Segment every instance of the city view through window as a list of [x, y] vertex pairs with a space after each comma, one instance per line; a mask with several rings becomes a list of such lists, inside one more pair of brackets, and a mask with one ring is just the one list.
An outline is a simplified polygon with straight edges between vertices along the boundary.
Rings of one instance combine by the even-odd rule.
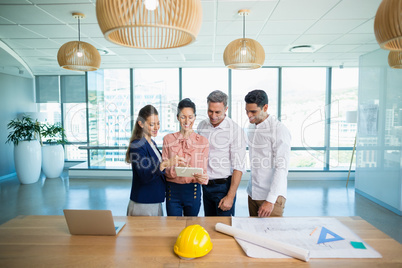
[[[164, 135], [180, 130], [177, 118], [177, 105], [181, 98], [190, 98], [197, 105], [195, 130], [199, 122], [207, 118], [207, 95], [214, 90], [221, 90], [229, 95], [229, 106], [228, 115], [246, 131], [249, 125], [245, 111], [244, 96], [253, 89], [261, 89], [267, 92], [269, 99], [268, 113], [272, 116], [278, 117], [290, 130], [292, 137], [291, 170], [348, 170], [356, 131], [356, 123], [346, 123], [346, 111], [357, 111], [358, 68], [295, 68], [264, 68], [248, 71], [239, 71], [219, 68], [124, 69], [102, 70], [87, 73], [87, 103], [40, 103], [40, 111], [51, 113], [52, 120], [63, 123], [69, 144], [65, 146], [66, 150], [66, 161], [90, 161], [91, 166], [119, 167], [124, 165], [125, 149], [128, 144], [133, 125], [140, 109], [147, 104], [153, 104], [158, 111], [161, 128], [155, 141], [161, 146]], [[100, 148], [87, 151], [77, 148], [82, 144]]]

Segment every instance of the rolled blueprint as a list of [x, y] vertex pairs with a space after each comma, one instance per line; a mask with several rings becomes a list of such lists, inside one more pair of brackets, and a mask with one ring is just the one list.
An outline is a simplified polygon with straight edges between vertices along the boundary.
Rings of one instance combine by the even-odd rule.
[[256, 245], [278, 252], [307, 262], [310, 258], [310, 254], [309, 250], [278, 241], [277, 241], [246, 231], [221, 223], [217, 223], [215, 227], [216, 231], [223, 233]]

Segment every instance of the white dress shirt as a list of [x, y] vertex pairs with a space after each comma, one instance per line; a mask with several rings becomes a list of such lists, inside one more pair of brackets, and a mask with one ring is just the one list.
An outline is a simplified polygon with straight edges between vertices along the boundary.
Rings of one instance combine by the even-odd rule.
[[208, 139], [209, 143], [209, 154], [207, 171], [210, 180], [230, 177], [234, 170], [239, 170], [244, 174], [245, 170], [246, 144], [244, 131], [231, 119], [226, 116], [224, 120], [219, 125], [215, 127], [211, 124], [208, 118], [202, 121], [198, 126], [198, 133]]
[[159, 161], [162, 162], [162, 159], [160, 151], [158, 150], [154, 143], [155, 142], [150, 142], [152, 143], [149, 143], [155, 154], [158, 158]]
[[247, 192], [250, 197], [254, 200], [265, 200], [274, 204], [278, 196], [282, 196], [286, 198], [287, 188], [287, 179], [290, 155], [291, 144], [291, 136], [289, 131], [284, 124], [279, 121], [273, 116], [269, 116], [265, 120], [257, 125], [251, 125], [248, 134], [248, 141], [250, 162], [251, 174], [251, 178], [248, 183]]

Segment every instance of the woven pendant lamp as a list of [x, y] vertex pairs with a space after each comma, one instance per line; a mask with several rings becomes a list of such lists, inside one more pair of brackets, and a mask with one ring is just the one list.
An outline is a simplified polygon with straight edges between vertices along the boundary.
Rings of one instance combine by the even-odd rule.
[[243, 38], [237, 39], [229, 43], [225, 49], [223, 56], [224, 63], [226, 67], [233, 69], [245, 70], [261, 68], [264, 63], [265, 59], [265, 52], [263, 48], [260, 43], [253, 39], [245, 38], [245, 16], [249, 15], [250, 10], [239, 10], [238, 13], [239, 15], [243, 16]]
[[378, 9], [375, 17], [374, 26], [374, 30], [377, 41], [381, 48], [389, 50], [402, 50], [402, 0], [383, 0], [380, 5]]
[[402, 51], [390, 51], [389, 55], [388, 56], [388, 62], [390, 67], [396, 69], [402, 69]]
[[200, 0], [96, 0], [96, 11], [98, 23], [106, 39], [117, 44], [128, 47], [147, 49], [162, 49], [180, 47], [190, 44], [195, 40], [200, 30], [202, 21], [202, 9]]
[[101, 61], [101, 57], [99, 53], [95, 47], [88, 43], [80, 41], [80, 20], [86, 16], [81, 13], [73, 13], [73, 17], [78, 19], [78, 37], [79, 41], [72, 41], [68, 42], [61, 46], [58, 52], [57, 58], [60, 66], [65, 69], [76, 71], [94, 71], [99, 69]]

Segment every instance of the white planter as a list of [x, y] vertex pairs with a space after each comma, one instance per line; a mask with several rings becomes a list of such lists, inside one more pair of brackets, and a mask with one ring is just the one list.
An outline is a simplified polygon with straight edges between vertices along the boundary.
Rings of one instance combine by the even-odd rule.
[[42, 148], [42, 168], [43, 172], [47, 178], [55, 178], [60, 177], [64, 167], [64, 150], [62, 145], [60, 144], [57, 144], [53, 145], [44, 145]]
[[41, 160], [42, 162], [41, 153], [41, 146], [38, 140], [32, 140], [30, 141], [21, 141], [16, 145], [14, 147], [14, 159], [16, 172], [18, 178], [22, 184], [31, 184], [37, 182], [40, 176], [41, 168]]

